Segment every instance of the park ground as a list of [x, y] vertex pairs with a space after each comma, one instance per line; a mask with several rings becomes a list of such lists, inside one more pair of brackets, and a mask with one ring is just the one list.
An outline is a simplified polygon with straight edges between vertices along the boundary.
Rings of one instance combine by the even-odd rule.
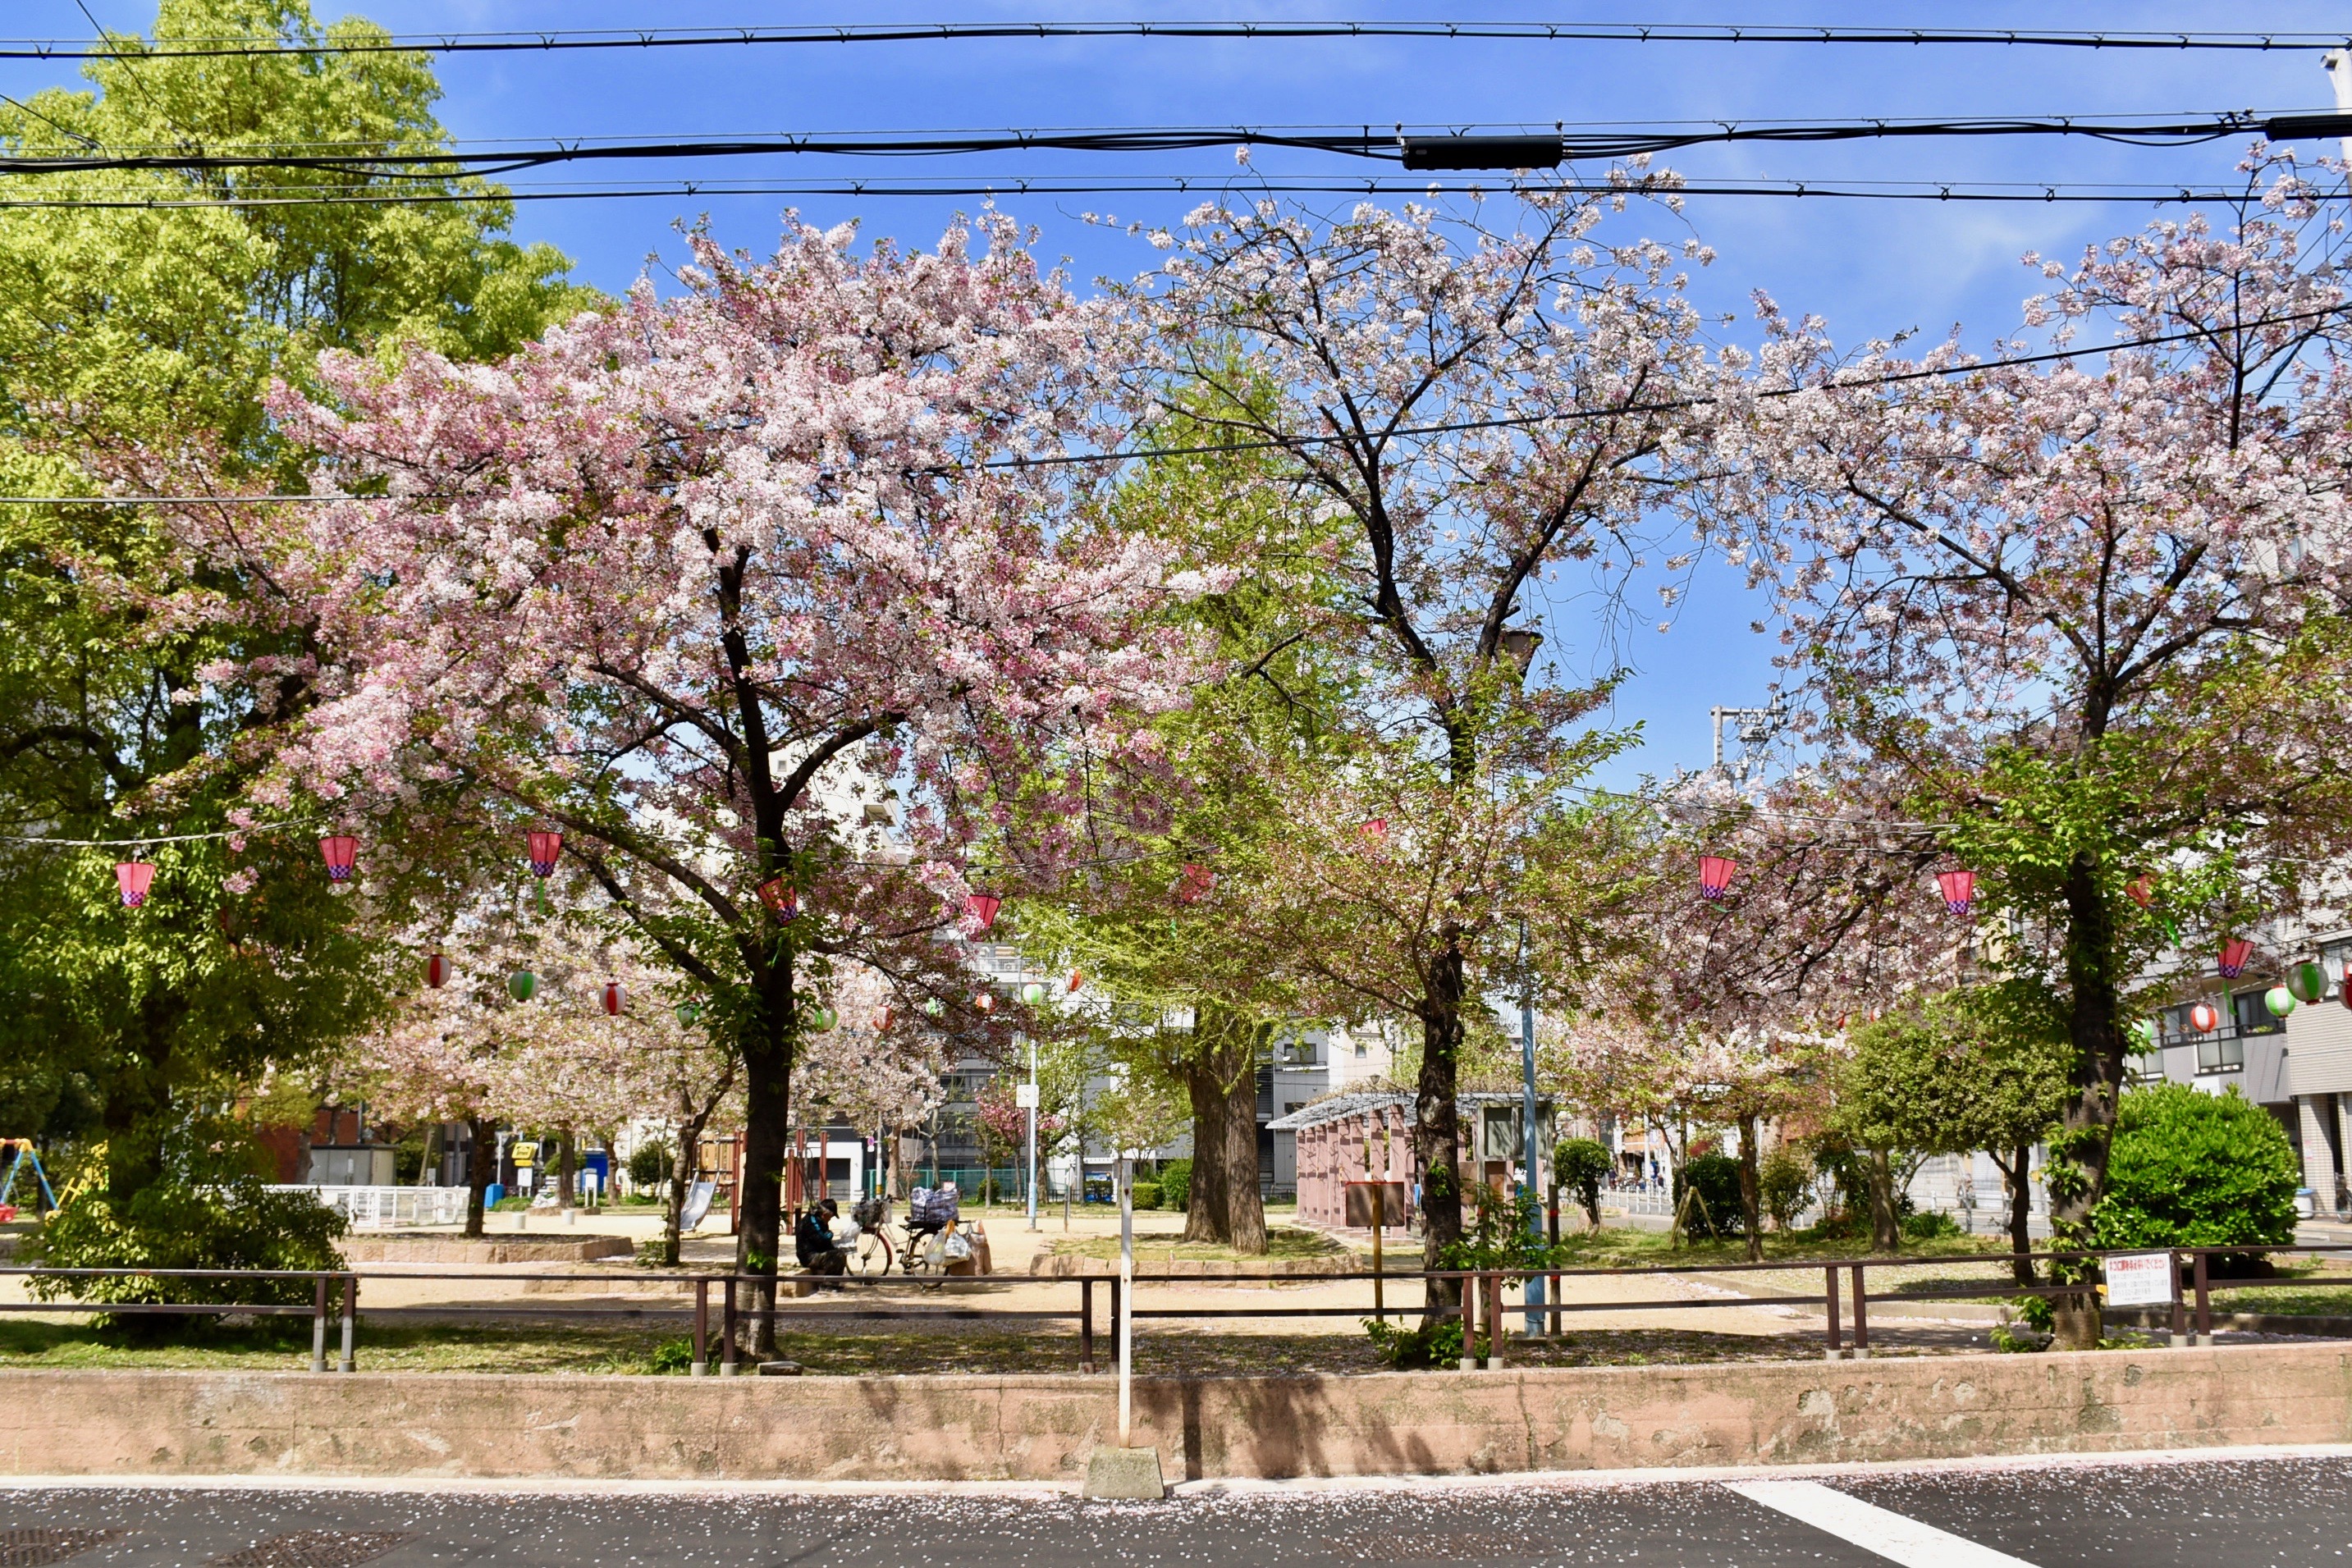
[[[368, 1371], [635, 1374], [687, 1371], [690, 1273], [725, 1269], [732, 1239], [707, 1231], [688, 1239], [684, 1270], [657, 1270], [628, 1259], [497, 1264], [364, 1262], [357, 1363]], [[907, 1281], [785, 1301], [778, 1354], [814, 1375], [1076, 1371], [1080, 1282], [1031, 1272], [1056, 1253], [1070, 1266], [1108, 1270], [1116, 1254], [1116, 1214], [1084, 1208], [1044, 1213], [1034, 1232], [1018, 1210], [974, 1211], [990, 1238], [995, 1272], [940, 1289]], [[1562, 1334], [1525, 1337], [1526, 1315], [1516, 1304], [1507, 1314], [1506, 1361], [1521, 1366], [1818, 1359], [1824, 1332], [1819, 1269], [1707, 1270], [1740, 1260], [1738, 1243], [1702, 1243], [1670, 1251], [1663, 1234], [1621, 1223], [1576, 1239], [1586, 1266], [1670, 1267], [1675, 1272], [1569, 1277]], [[1422, 1302], [1418, 1281], [1300, 1278], [1268, 1286], [1192, 1280], [1139, 1287], [1136, 1369], [1145, 1375], [1370, 1372], [1383, 1365], [1362, 1323], [1378, 1312], [1410, 1322]], [[303, 1368], [310, 1364], [309, 1317], [236, 1320], [142, 1337], [58, 1312], [0, 1314], [0, 1366]], [[2005, 1306], [1985, 1301], [1873, 1306], [1870, 1330], [1874, 1354], [1937, 1354], [1988, 1351]], [[1870, 1272], [1871, 1291], [2001, 1284], [2008, 1265], [1988, 1253], [1999, 1239], [1979, 1235], [1920, 1243]], [[2352, 1260], [2326, 1260], [2286, 1278], [2231, 1285], [2216, 1292], [2217, 1310], [2306, 1316], [2352, 1313]], [[547, 1212], [490, 1216], [492, 1239], [618, 1236], [641, 1245], [659, 1231], [656, 1210], [622, 1207], [562, 1219]], [[1370, 1237], [1306, 1231], [1273, 1211], [1275, 1263], [1369, 1265]], [[1138, 1213], [1139, 1270], [1233, 1260], [1230, 1253], [1180, 1243], [1181, 1214]], [[1770, 1238], [1769, 1260], [1796, 1262], [1855, 1255], [1859, 1243]], [[1093, 1290], [1097, 1369], [1112, 1367], [1108, 1292], [1099, 1278]], [[1386, 1267], [1416, 1268], [1417, 1248], [1390, 1240]], [[27, 1302], [23, 1279], [0, 1276], [0, 1302]], [[2224, 1329], [2221, 1343], [2249, 1343], [2272, 1335]], [[2118, 1346], [2148, 1343], [2143, 1332], [2117, 1329]]]
[[1040, 1489], [929, 1489], [862, 1495], [817, 1487], [581, 1490], [276, 1486], [163, 1487], [0, 1485], [0, 1562], [76, 1564], [412, 1568], [425, 1563], [719, 1565], [791, 1563], [807, 1568], [936, 1562], [1039, 1568], [1173, 1563], [1664, 1564], [1671, 1568], [2280, 1568], [2340, 1561], [2352, 1544], [2352, 1450], [1858, 1469], [1660, 1478], [1549, 1478], [1497, 1483], [1192, 1485], [1162, 1503], [1091, 1504]]

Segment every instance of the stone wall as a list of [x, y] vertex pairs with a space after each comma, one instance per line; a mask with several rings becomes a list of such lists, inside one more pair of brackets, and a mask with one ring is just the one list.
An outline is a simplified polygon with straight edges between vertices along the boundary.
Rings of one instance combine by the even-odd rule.
[[[1170, 1479], [1544, 1470], [1904, 1459], [2352, 1441], [2352, 1346], [2256, 1346], [2221, 1349], [1365, 1376], [1138, 1380], [1139, 1442], [1158, 1445]], [[1114, 1438], [1116, 1385], [1107, 1376], [702, 1379], [640, 1377], [190, 1372], [0, 1371], [0, 1465], [8, 1475], [628, 1477], [644, 1479], [1077, 1479], [1094, 1447]]]

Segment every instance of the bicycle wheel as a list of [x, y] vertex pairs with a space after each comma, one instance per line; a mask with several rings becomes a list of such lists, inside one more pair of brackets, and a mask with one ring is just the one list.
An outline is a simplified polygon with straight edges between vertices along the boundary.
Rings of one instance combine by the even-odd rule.
[[849, 1265], [851, 1271], [864, 1277], [880, 1277], [888, 1274], [893, 1261], [893, 1249], [887, 1238], [877, 1232], [866, 1231], [858, 1236], [850, 1255]]

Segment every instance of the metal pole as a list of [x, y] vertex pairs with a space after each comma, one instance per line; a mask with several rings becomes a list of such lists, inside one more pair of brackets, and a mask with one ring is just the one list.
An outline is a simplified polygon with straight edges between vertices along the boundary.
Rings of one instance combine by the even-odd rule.
[[1373, 1225], [1372, 1253], [1376, 1321], [1385, 1324], [1382, 1263], [1382, 1231], [1384, 1224], [1384, 1198], [1386, 1183], [1384, 1179], [1372, 1185]]
[[358, 1279], [357, 1275], [346, 1275], [345, 1280], [341, 1326], [341, 1352], [339, 1371], [346, 1374], [355, 1372], [354, 1331]]
[[311, 1369], [314, 1374], [323, 1374], [327, 1371], [326, 1354], [326, 1327], [329, 1307], [328, 1295], [330, 1284], [328, 1276], [320, 1275], [315, 1280], [313, 1335]]
[[[1523, 1192], [1532, 1196], [1540, 1193], [1538, 1134], [1531, 976], [1527, 971], [1527, 924], [1523, 916], [1518, 924], [1522, 987], [1520, 1015], [1523, 1080]], [[1540, 1336], [1544, 1330], [1545, 1280], [1539, 1275], [1530, 1275], [1523, 1281], [1524, 1329], [1528, 1335]], [[1539, 1214], [1530, 1214], [1530, 1239], [1540, 1244], [1543, 1235]]]
[[1031, 1103], [1026, 1111], [1027, 1140], [1027, 1228], [1032, 1232], [1039, 1230], [1037, 1186], [1038, 1175], [1037, 1146], [1038, 1098], [1037, 1081], [1037, 1050], [1034, 1039], [1029, 1041], [1029, 1083]]
[[689, 1375], [699, 1377], [708, 1375], [709, 1277], [698, 1277], [696, 1281], [692, 1353]]
[[1120, 1284], [1118, 1319], [1118, 1322], [1119, 1377], [1118, 1402], [1119, 1448], [1131, 1448], [1131, 1400], [1133, 1291], [1133, 1245], [1130, 1166], [1129, 1157], [1122, 1152], [1115, 1166], [1119, 1191], [1120, 1220]]
[[[2323, 56], [2323, 65], [2330, 78], [2336, 106], [2339, 110], [2352, 110], [2352, 56], [2344, 51], [2335, 51]], [[2352, 137], [2347, 137], [2341, 143], [2344, 155], [2347, 162], [2352, 162]]]
[[1082, 1300], [1081, 1308], [1080, 1357], [1082, 1374], [1093, 1374], [1096, 1370], [1094, 1345], [1094, 1281], [1090, 1278], [1082, 1278], [1080, 1281]]
[[722, 1312], [722, 1336], [720, 1377], [732, 1377], [738, 1375], [738, 1314], [736, 1277], [731, 1272], [725, 1281]]
[[1843, 1358], [1839, 1316], [1839, 1290], [1837, 1267], [1832, 1263], [1825, 1268], [1826, 1359], [1834, 1361]]
[[1465, 1276], [1454, 1281], [1459, 1288], [1460, 1312], [1463, 1337], [1460, 1370], [1466, 1373], [1476, 1370], [1478, 1364], [1475, 1351], [1477, 1283], [1474, 1276]]
[[1858, 1262], [1852, 1266], [1853, 1321], [1853, 1359], [1865, 1359], [1869, 1356], [1864, 1273], [1865, 1265]]

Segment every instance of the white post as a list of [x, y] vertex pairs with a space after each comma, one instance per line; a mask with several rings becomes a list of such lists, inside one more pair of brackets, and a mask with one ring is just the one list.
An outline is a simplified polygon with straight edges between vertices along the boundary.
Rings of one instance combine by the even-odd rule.
[[1038, 1118], [1037, 1061], [1036, 1044], [1033, 1038], [1029, 1042], [1029, 1104], [1026, 1110], [1027, 1141], [1027, 1228], [1032, 1232], [1038, 1230], [1038, 1201], [1037, 1122]]
[[[2340, 50], [2323, 55], [2323, 66], [2329, 74], [2337, 109], [2352, 112], [2352, 50]], [[2342, 141], [2343, 154], [2348, 163], [2352, 163], [2352, 136]]]
[[1131, 1377], [1133, 1301], [1133, 1245], [1130, 1167], [1128, 1156], [1122, 1153], [1116, 1166], [1120, 1211], [1120, 1312], [1117, 1326], [1119, 1375], [1118, 1401], [1119, 1448], [1131, 1448]]

